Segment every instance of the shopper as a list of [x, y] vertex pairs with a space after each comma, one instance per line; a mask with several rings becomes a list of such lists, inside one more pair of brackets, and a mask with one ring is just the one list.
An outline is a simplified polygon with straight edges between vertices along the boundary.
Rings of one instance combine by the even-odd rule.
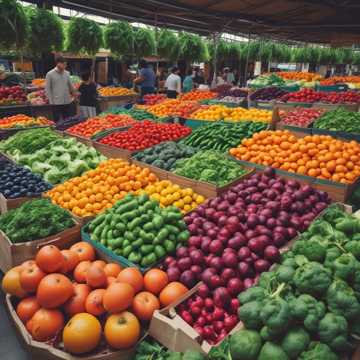
[[1, 69], [0, 70], [0, 86], [16, 86], [18, 85], [23, 86], [25, 85], [24, 80], [22, 77], [17, 74], [11, 73], [6, 73], [5, 70]]
[[96, 84], [93, 80], [93, 78], [90, 73], [90, 71], [86, 71], [88, 72], [83, 73], [81, 77], [82, 78], [82, 82], [79, 88], [80, 96], [80, 114], [85, 118], [90, 118], [96, 116], [97, 96], [97, 88]]
[[193, 72], [191, 68], [190, 71], [189, 69], [185, 78], [184, 77], [183, 86], [183, 91], [184, 93], [189, 92], [193, 89]]
[[46, 85], [45, 90], [50, 104], [53, 105], [54, 120], [57, 122], [66, 118], [71, 115], [71, 107], [70, 105], [72, 101], [71, 96], [78, 96], [71, 82], [69, 72], [65, 70], [66, 68], [66, 63], [65, 59], [61, 55], [54, 60], [56, 64], [55, 68], [49, 71], [46, 76]]
[[171, 71], [171, 73], [168, 77], [165, 83], [165, 87], [167, 91], [167, 97], [170, 98], [176, 99], [177, 95], [181, 93], [181, 78], [179, 75], [179, 70], [177, 67], [173, 67]]
[[134, 80], [134, 83], [140, 86], [141, 90], [141, 97], [142, 97], [147, 94], [150, 94], [155, 92], [155, 86], [156, 76], [152, 68], [148, 66], [147, 62], [145, 60], [141, 60], [139, 64], [140, 69], [138, 77]]
[[224, 79], [226, 83], [230, 85], [234, 85], [235, 81], [235, 77], [233, 72], [227, 67], [228, 68], [224, 68]]

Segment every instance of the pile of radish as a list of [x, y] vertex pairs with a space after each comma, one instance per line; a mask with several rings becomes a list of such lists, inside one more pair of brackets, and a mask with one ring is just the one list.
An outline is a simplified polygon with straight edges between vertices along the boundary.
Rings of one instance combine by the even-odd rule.
[[208, 200], [184, 218], [191, 235], [187, 247], [178, 248], [175, 257], [167, 257], [163, 265], [167, 272], [170, 281], [179, 281], [190, 288], [200, 281], [204, 281], [194, 297], [189, 300], [184, 307], [179, 307], [180, 315], [191, 325], [210, 343], [218, 343], [237, 323], [235, 310], [239, 306], [236, 297], [240, 292], [254, 285], [261, 273], [268, 270], [272, 264], [278, 261], [280, 256], [279, 249], [300, 232], [304, 231], [319, 213], [326, 208], [330, 201], [327, 193], [315, 189], [307, 185], [302, 185], [295, 180], [288, 180], [278, 177], [273, 169], [268, 168], [262, 173], [257, 173], [235, 186], [219, 197]]

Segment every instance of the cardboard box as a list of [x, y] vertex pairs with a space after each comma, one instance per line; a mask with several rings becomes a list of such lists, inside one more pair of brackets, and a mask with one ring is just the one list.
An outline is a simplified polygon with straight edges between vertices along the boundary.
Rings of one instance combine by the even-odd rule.
[[57, 234], [55, 234], [45, 238], [36, 240], [19, 243], [12, 243], [8, 237], [0, 229], [0, 268], [4, 273], [11, 268], [22, 263], [27, 260], [33, 259], [40, 248], [46, 245], [55, 245], [62, 249], [70, 246], [80, 238], [81, 225], [75, 220], [76, 224], [71, 228], [65, 230]]

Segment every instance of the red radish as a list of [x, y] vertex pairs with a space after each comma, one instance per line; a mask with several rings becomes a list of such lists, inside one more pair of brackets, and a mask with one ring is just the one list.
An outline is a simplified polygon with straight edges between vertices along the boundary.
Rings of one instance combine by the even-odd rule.
[[236, 273], [234, 269], [230, 268], [224, 268], [221, 274], [221, 278], [224, 283], [227, 283], [229, 280], [230, 279], [236, 276]]
[[207, 285], [205, 284], [201, 284], [198, 289], [198, 290], [197, 294], [198, 293], [200, 297], [205, 298], [209, 295], [209, 289]]
[[212, 275], [210, 279], [210, 283], [209, 284], [212, 289], [215, 289], [219, 287], [220, 286], [224, 285], [224, 283], [220, 277], [219, 275]]
[[204, 302], [205, 308], [208, 310], [212, 311], [214, 307], [214, 303], [212, 299], [210, 298], [206, 298]]
[[214, 290], [214, 302], [216, 306], [224, 308], [225, 307], [230, 304], [231, 299], [230, 295], [228, 291], [225, 287], [219, 287]]
[[237, 298], [233, 298], [230, 303], [230, 309], [233, 314], [236, 314], [240, 305], [240, 303], [238, 299]]
[[185, 257], [181, 258], [177, 261], [177, 265], [181, 271], [189, 270], [192, 264], [190, 257]]
[[240, 292], [244, 290], [244, 286], [242, 281], [238, 278], [233, 278], [229, 280], [227, 284], [227, 288], [229, 293], [234, 296], [238, 295]]
[[167, 274], [170, 282], [177, 281], [179, 280], [181, 274], [180, 270], [176, 267], [171, 267], [167, 269]]
[[214, 320], [223, 320], [224, 318], [224, 311], [223, 309], [219, 307], [215, 307], [215, 309], [213, 315]]
[[237, 316], [235, 315], [231, 315], [227, 317], [226, 317], [224, 321], [224, 326], [226, 330], [226, 331], [230, 332], [236, 325], [239, 321]]
[[224, 328], [224, 323], [221, 321], [213, 321], [213, 325], [212, 323], [214, 330], [218, 333], [220, 333]]

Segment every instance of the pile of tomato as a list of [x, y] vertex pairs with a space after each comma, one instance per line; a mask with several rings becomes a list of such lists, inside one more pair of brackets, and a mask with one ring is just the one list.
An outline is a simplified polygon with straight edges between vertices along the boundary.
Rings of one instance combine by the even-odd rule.
[[288, 125], [292, 125], [306, 128], [307, 127], [319, 117], [323, 114], [323, 111], [319, 109], [298, 108], [289, 112], [281, 116], [281, 120], [284, 124]]
[[136, 124], [126, 131], [115, 132], [99, 140], [101, 143], [119, 148], [126, 149], [132, 151], [141, 150], [155, 145], [165, 141], [171, 141], [179, 139], [188, 135], [191, 133], [191, 128], [178, 124], [170, 124], [156, 123], [146, 120]]
[[338, 92], [330, 92], [316, 91], [313, 89], [307, 88], [309, 89], [303, 89], [299, 91], [286, 94], [281, 97], [279, 101], [286, 102], [297, 102], [312, 103], [317, 102], [338, 104], [337, 103], [360, 103], [360, 94], [356, 92], [352, 91]]
[[57, 340], [62, 339], [65, 350], [73, 354], [81, 354], [96, 350], [102, 351], [104, 346], [113, 349], [126, 349], [135, 345], [140, 337], [142, 325], [151, 320], [154, 311], [175, 301], [189, 290], [179, 282], [170, 282], [166, 273], [159, 269], [151, 269], [144, 275], [135, 267], [122, 268], [119, 264], [97, 260], [94, 248], [88, 242], [79, 242], [64, 250], [59, 250], [55, 245], [46, 245], [39, 250], [34, 260], [29, 260], [9, 270], [2, 279], [2, 287], [5, 293], [12, 295], [13, 302], [16, 306], [16, 313], [33, 339], [42, 342], [49, 342], [56, 346]]
[[148, 94], [143, 96], [143, 100], [146, 106], [147, 105], [153, 105], [158, 103], [166, 99], [166, 95], [162, 94]]
[[113, 128], [130, 126], [136, 123], [136, 121], [132, 119], [129, 115], [123, 114], [118, 115], [112, 114], [108, 114], [102, 117], [97, 117], [91, 118], [84, 122], [75, 125], [71, 127], [67, 130], [68, 133], [89, 138], [94, 135], [101, 131]]

